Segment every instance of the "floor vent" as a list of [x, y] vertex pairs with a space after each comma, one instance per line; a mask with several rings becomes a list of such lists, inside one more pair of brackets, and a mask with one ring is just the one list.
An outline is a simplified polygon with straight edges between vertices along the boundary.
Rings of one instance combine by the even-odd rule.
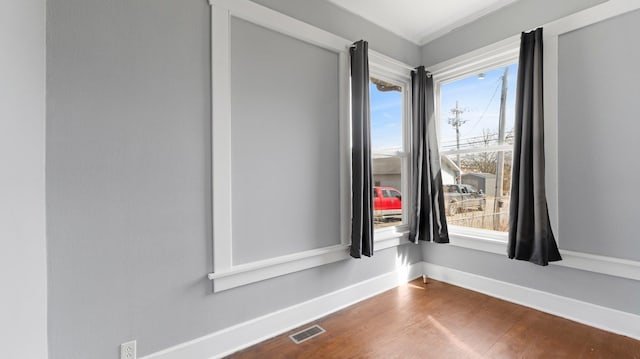
[[289, 336], [296, 344], [299, 344], [303, 342], [321, 334], [325, 332], [325, 330], [319, 326], [317, 325], [313, 325], [315, 326], [310, 327], [299, 332], [293, 334]]

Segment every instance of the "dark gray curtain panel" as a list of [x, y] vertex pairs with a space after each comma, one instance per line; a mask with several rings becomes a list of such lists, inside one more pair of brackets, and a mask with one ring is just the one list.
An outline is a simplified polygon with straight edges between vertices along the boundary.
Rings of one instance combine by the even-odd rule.
[[368, 46], [366, 41], [360, 40], [350, 48], [351, 68], [352, 124], [352, 211], [350, 255], [355, 258], [359, 258], [364, 255], [369, 257], [373, 255], [373, 207], [372, 198], [373, 194], [371, 160], [370, 117]]
[[543, 100], [543, 58], [542, 27], [536, 30], [528, 33], [522, 33], [517, 83], [512, 183], [510, 206], [510, 224], [508, 244], [508, 254], [509, 258], [529, 261], [536, 264], [545, 266], [550, 261], [562, 260], [550, 224], [546, 197], [545, 180], [544, 131]]
[[436, 133], [436, 122], [434, 108], [435, 99], [434, 95], [433, 80], [424, 67], [420, 65], [412, 74], [412, 130], [411, 183], [412, 207], [410, 213], [410, 241], [416, 243], [420, 240], [442, 243], [448, 243], [449, 239], [444, 207], [444, 196], [443, 192], [439, 150]]

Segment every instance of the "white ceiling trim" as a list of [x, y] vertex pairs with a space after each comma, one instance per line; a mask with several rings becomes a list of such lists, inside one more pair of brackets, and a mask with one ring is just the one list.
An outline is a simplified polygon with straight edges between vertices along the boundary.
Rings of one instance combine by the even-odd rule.
[[423, 34], [417, 42], [412, 40], [411, 41], [421, 46], [438, 38], [460, 27], [470, 23], [482, 17], [500, 9], [515, 2], [520, 0], [501, 0], [494, 3], [480, 11], [468, 16], [455, 21], [449, 25], [430, 33]]
[[326, 0], [347, 11], [363, 18], [417, 45], [421, 46], [455, 29], [478, 19], [501, 8], [520, 0], [464, 0], [443, 2], [439, 0]]

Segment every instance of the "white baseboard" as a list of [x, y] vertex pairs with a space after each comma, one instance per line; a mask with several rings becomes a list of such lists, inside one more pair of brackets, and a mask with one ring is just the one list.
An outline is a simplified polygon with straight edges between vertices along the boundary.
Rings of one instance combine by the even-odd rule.
[[601, 306], [513, 284], [425, 262], [422, 262], [424, 266], [424, 274], [431, 278], [509, 301], [594, 327], [640, 340], [640, 316]]
[[401, 267], [393, 271], [313, 299], [222, 330], [170, 348], [143, 357], [140, 359], [205, 359], [222, 357], [285, 332], [383, 292], [424, 274], [431, 278], [529, 307], [594, 327], [640, 340], [640, 316], [553, 294], [425, 262], [419, 262], [406, 267]]
[[288, 331], [299, 326], [320, 318], [356, 303], [398, 286], [422, 275], [423, 267], [423, 262], [419, 262], [412, 265], [398, 268], [393, 271], [313, 299], [222, 330], [188, 342], [145, 356], [139, 359], [200, 359], [219, 358]]

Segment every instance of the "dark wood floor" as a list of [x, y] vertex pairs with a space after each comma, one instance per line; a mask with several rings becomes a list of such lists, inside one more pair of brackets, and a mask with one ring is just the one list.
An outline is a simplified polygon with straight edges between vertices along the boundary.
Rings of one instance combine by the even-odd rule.
[[[330, 315], [319, 320], [234, 354], [230, 358], [576, 358], [640, 358], [640, 341], [617, 335], [458, 287], [429, 279], [426, 285], [420, 280], [416, 280]], [[320, 324], [327, 332], [298, 345], [293, 343], [288, 336], [312, 324]]]

